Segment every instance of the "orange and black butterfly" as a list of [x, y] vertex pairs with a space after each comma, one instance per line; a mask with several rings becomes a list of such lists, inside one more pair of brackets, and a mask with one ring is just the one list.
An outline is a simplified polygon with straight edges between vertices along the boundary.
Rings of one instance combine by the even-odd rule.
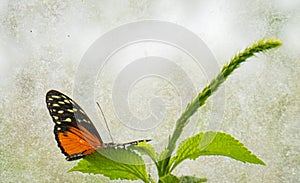
[[126, 145], [137, 144], [143, 141], [147, 142], [151, 140], [140, 140], [126, 143], [122, 144], [108, 143], [104, 143], [92, 122], [87, 115], [83, 110], [77, 103], [67, 96], [60, 92], [55, 90], [49, 90], [46, 95], [46, 99], [47, 107], [52, 118], [55, 124], [54, 130], [55, 138], [58, 144], [58, 146], [66, 157], [66, 160], [70, 161], [74, 160], [79, 159], [98, 150], [109, 147], [125, 146]]

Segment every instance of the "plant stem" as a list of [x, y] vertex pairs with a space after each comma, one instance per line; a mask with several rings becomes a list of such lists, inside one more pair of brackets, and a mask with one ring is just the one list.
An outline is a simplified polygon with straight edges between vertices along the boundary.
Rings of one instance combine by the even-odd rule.
[[156, 182], [153, 178], [149, 178], [150, 183], [156, 183]]
[[170, 170], [171, 165], [169, 165], [170, 157], [176, 146], [176, 143], [184, 128], [188, 123], [188, 119], [196, 112], [198, 108], [205, 104], [206, 101], [219, 87], [228, 77], [235, 69], [239, 67], [241, 63], [245, 61], [256, 53], [266, 51], [266, 50], [280, 46], [282, 44], [280, 40], [276, 39], [271, 39], [267, 40], [261, 39], [263, 40], [258, 41], [251, 46], [246, 48], [245, 50], [235, 55], [221, 70], [221, 71], [202, 91], [190, 104], [188, 104], [185, 110], [177, 121], [175, 129], [171, 137], [167, 148], [167, 152], [164, 160], [161, 161], [160, 164], [161, 165], [159, 175], [162, 176], [167, 174]]

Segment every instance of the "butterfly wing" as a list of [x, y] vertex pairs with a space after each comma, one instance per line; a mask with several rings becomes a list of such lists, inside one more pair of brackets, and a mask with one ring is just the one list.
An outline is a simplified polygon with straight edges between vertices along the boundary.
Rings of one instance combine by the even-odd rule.
[[46, 99], [47, 107], [52, 118], [55, 124], [54, 131], [55, 136], [58, 146], [66, 157], [68, 161], [79, 159], [86, 155], [94, 152], [98, 149], [104, 148], [103, 143], [100, 136], [95, 127], [87, 115], [83, 110], [77, 103], [67, 96], [60, 92], [55, 90], [49, 90], [46, 95]]

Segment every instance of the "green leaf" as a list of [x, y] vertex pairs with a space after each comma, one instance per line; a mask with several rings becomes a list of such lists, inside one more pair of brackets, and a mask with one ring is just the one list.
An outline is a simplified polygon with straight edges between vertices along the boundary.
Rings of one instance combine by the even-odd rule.
[[164, 159], [168, 158], [169, 150], [167, 149], [163, 150], [159, 155], [158, 160], [161, 161], [166, 160]]
[[141, 179], [145, 182], [148, 182], [148, 176], [146, 171], [146, 167], [143, 160], [139, 155], [132, 151], [127, 149], [119, 148], [106, 148], [92, 154], [84, 157], [76, 166], [69, 170], [69, 172], [74, 171], [79, 171], [85, 173], [101, 174], [108, 177], [112, 180], [120, 179], [135, 180]]
[[154, 147], [152, 145], [145, 142], [142, 142], [137, 145], [132, 145], [127, 148], [129, 149], [138, 151], [141, 155], [148, 155], [152, 160], [155, 164], [158, 170], [159, 168], [158, 160], [157, 159], [158, 155], [155, 151]]
[[205, 178], [199, 178], [192, 176], [182, 176], [180, 179], [180, 183], [196, 183], [207, 182], [207, 179]]
[[200, 156], [207, 155], [220, 155], [229, 157], [235, 159], [239, 161], [257, 164], [265, 165], [265, 163], [253, 154], [240, 142], [236, 139], [231, 136], [231, 135], [220, 132], [209, 132], [203, 133], [203, 132], [185, 140], [180, 144], [175, 157], [171, 159], [172, 166], [172, 170], [181, 162], [186, 159], [190, 159], [194, 160]]
[[127, 148], [129, 149], [138, 151], [141, 155], [148, 155], [155, 163], [157, 159], [157, 155], [153, 146], [152, 145], [145, 142], [141, 142], [137, 145], [132, 145]]
[[163, 183], [198, 183], [207, 182], [207, 179], [205, 178], [199, 178], [192, 176], [183, 176], [179, 178], [171, 174], [168, 174], [160, 178], [160, 182]]
[[160, 178], [160, 182], [163, 183], [180, 183], [180, 179], [177, 177], [171, 174], [168, 174]]

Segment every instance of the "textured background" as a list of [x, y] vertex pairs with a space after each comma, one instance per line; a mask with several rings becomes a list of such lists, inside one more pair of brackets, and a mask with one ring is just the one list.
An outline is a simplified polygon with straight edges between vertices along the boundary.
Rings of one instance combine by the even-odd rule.
[[[264, 55], [253, 58], [234, 73], [225, 84], [226, 96], [222, 99], [226, 104], [225, 109], [222, 113], [223, 117], [217, 130], [232, 134], [263, 160], [268, 166], [261, 166], [246, 164], [222, 157], [201, 157], [196, 162], [187, 161], [175, 171], [177, 176], [185, 174], [208, 178], [210, 182], [300, 182], [300, 100], [300, 87], [299, 83], [300, 71], [300, 2], [296, 0], [250, 1], [229, 2], [224, 0], [219, 1], [152, 1], [148, 0], [132, 1], [73, 0], [65, 1], [37, 0], [19, 1], [0, 0], [0, 7], [0, 127], [1, 134], [0, 143], [0, 182], [82, 182], [109, 181], [105, 177], [65, 172], [77, 162], [67, 162], [57, 147], [53, 133], [53, 126], [44, 101], [45, 93], [51, 88], [57, 89], [71, 95], [74, 88], [74, 79], [81, 59], [86, 51], [95, 40], [105, 33], [123, 24], [146, 19], [154, 19], [172, 22], [182, 26], [198, 35], [211, 50], [220, 66], [224, 64], [238, 51], [258, 39], [275, 37], [283, 40], [283, 46]], [[174, 123], [183, 108], [179, 104], [185, 105], [175, 86], [156, 78], [146, 78], [137, 82], [131, 89], [127, 99], [132, 113], [139, 118], [145, 118], [154, 107], [149, 102], [155, 96], [165, 101], [166, 114], [154, 128], [145, 132], [135, 131], [119, 124], [111, 100], [111, 83], [114, 77], [107, 71], [114, 70], [108, 66], [107, 70], [102, 72], [95, 85], [96, 100], [101, 102], [116, 142], [120, 142], [149, 137], [153, 139], [153, 145], [160, 150], [165, 145]], [[209, 101], [207, 106], [198, 111], [197, 117], [193, 119], [183, 135], [190, 136], [200, 130], [205, 130], [212, 112]], [[187, 70], [198, 91], [212, 78], [203, 77], [203, 71], [197, 71], [197, 67], [189, 67], [176, 56], [181, 54], [173, 50], [178, 65]], [[99, 130], [104, 141], [110, 141], [106, 130], [101, 127]], [[103, 126], [103, 121], [92, 114], [97, 127]], [[218, 91], [213, 98], [218, 98]], [[121, 58], [115, 62], [122, 63]], [[89, 108], [95, 108], [93, 103]], [[150, 165], [150, 171], [155, 170]]]

